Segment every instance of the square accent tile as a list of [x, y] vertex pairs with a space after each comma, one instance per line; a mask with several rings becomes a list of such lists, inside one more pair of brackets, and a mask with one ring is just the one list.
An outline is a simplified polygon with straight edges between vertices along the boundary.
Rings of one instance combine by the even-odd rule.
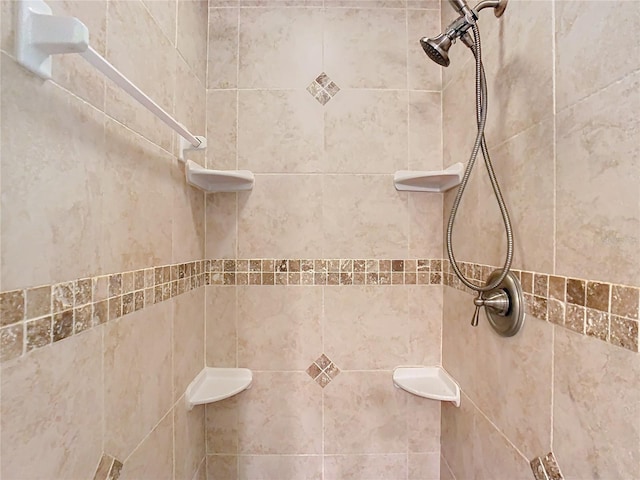
[[339, 92], [340, 88], [323, 72], [307, 87], [307, 90], [320, 104], [325, 105], [330, 100]]

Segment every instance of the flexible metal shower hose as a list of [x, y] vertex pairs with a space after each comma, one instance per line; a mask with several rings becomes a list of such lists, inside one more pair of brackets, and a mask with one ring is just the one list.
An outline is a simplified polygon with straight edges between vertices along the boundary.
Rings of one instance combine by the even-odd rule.
[[[487, 114], [487, 92], [486, 79], [482, 63], [480, 35], [478, 27], [476, 23], [472, 26], [474, 38], [474, 48], [471, 48], [476, 61], [476, 100], [477, 134], [472, 152], [451, 210], [447, 228], [446, 241], [447, 253], [453, 269], [458, 278], [469, 288], [480, 293], [487, 292], [497, 287], [508, 274], [513, 258], [513, 234], [508, 211], [501, 193], [499, 185], [495, 175], [484, 136]], [[453, 250], [452, 237], [454, 223], [458, 208], [469, 179], [480, 149], [481, 149], [491, 184], [499, 206], [506, 232], [507, 242], [507, 253], [503, 269], [499, 277], [490, 284], [485, 286], [476, 285], [464, 276], [457, 264]]]

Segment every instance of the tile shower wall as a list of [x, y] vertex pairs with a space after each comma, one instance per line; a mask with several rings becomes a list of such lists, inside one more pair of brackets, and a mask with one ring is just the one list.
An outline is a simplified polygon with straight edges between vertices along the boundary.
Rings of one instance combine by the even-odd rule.
[[[516, 269], [569, 279], [560, 292], [549, 282], [539, 298], [549, 297], [549, 305], [537, 303], [522, 332], [510, 339], [498, 338], [483, 320], [477, 330], [469, 327], [472, 311], [471, 295], [449, 287], [444, 287], [443, 364], [460, 382], [464, 393], [461, 408], [442, 407], [442, 478], [534, 478], [528, 461], [553, 451], [565, 478], [640, 478], [640, 357], [638, 353], [637, 290], [640, 285], [640, 200], [639, 179], [640, 38], [634, 30], [624, 48], [614, 48], [606, 33], [613, 25], [624, 28], [640, 20], [640, 5], [635, 1], [511, 1], [503, 18], [496, 21], [492, 14], [481, 14], [484, 63], [489, 81], [489, 116], [487, 139], [513, 222], [516, 250], [513, 264]], [[454, 233], [454, 245], [459, 261], [498, 265], [503, 261], [505, 239], [496, 204], [480, 161], [464, 199]], [[452, 47], [452, 64], [444, 73], [443, 98], [444, 165], [467, 160], [474, 133], [472, 56], [460, 46]], [[608, 283], [637, 288], [613, 287], [602, 308], [590, 309], [588, 294], [581, 280], [586, 278], [595, 289]], [[621, 300], [616, 291], [635, 292], [624, 320], [600, 310]], [[453, 11], [443, 2], [442, 26], [453, 19]], [[628, 326], [629, 341], [619, 341], [620, 322]], [[445, 194], [444, 211], [448, 212], [453, 200], [453, 193]]]
[[[399, 364], [439, 364], [442, 285], [396, 285], [392, 261], [377, 279], [388, 278], [388, 284], [369, 283], [353, 261], [364, 258], [410, 260], [442, 257], [442, 197], [437, 195], [416, 195], [394, 190], [393, 173], [400, 169], [441, 169], [441, 72], [428, 68], [414, 46], [424, 28], [439, 28], [439, 4], [433, 1], [239, 1], [210, 1], [207, 101], [210, 169], [249, 169], [256, 174], [255, 188], [248, 193], [211, 195], [207, 199], [206, 254], [209, 258], [246, 259], [344, 259], [279, 262], [274, 276], [263, 273], [272, 285], [252, 285], [259, 280], [250, 261], [239, 260], [233, 286], [207, 286], [207, 365], [248, 367], [254, 371], [254, 386], [235, 398], [206, 406], [208, 479], [260, 478], [331, 479], [410, 478], [439, 478], [439, 403], [410, 396], [392, 387], [391, 370]], [[341, 283], [340, 262], [350, 271], [347, 283], [364, 280], [357, 285]]]
[[[113, 314], [108, 324], [84, 280], [122, 272], [133, 271], [203, 259], [205, 196], [185, 184], [181, 168], [174, 157], [177, 143], [172, 131], [118, 90], [77, 56], [57, 56], [53, 68], [53, 81], [44, 82], [22, 69], [14, 60], [13, 25], [16, 2], [1, 1], [1, 192], [2, 196], [0, 290], [7, 292], [27, 292], [26, 311], [19, 311], [20, 305], [4, 301], [22, 295], [2, 295], [1, 330], [3, 363], [1, 369], [1, 477], [8, 480], [22, 478], [93, 478], [103, 453], [107, 454], [96, 478], [106, 478], [106, 470], [123, 465], [119, 478], [187, 479], [204, 477], [204, 408], [185, 411], [182, 397], [186, 384], [204, 366], [204, 349], [192, 347], [194, 340], [201, 345], [204, 327], [204, 288], [195, 289], [157, 304], [148, 294], [147, 308], [139, 309], [138, 294], [133, 305], [114, 292]], [[161, 105], [196, 133], [205, 131], [207, 3], [192, 1], [50, 1], [55, 14], [78, 16], [90, 29], [91, 45]], [[76, 305], [87, 303], [74, 311], [74, 291], [68, 303], [51, 303], [50, 287], [74, 281]], [[20, 341], [37, 340], [37, 345], [26, 343], [26, 355], [8, 359], [24, 351], [13, 335], [21, 331]], [[39, 317], [30, 324], [37, 332], [12, 321]], [[98, 319], [96, 326], [82, 324], [85, 313]], [[54, 324], [48, 315], [53, 309], [63, 321]], [[122, 277], [123, 289], [140, 289]]]

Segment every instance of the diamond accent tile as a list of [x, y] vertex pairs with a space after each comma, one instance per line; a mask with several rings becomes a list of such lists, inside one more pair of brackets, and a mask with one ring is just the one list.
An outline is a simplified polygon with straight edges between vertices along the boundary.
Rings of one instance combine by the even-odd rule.
[[340, 372], [339, 368], [325, 355], [323, 353], [316, 361], [309, 366], [306, 372], [315, 382], [323, 388], [327, 386]]
[[307, 90], [320, 104], [325, 105], [330, 100], [339, 92], [340, 88], [323, 72], [307, 87]]
[[327, 357], [323, 354], [318, 358], [315, 363], [323, 370], [327, 368], [330, 364], [331, 362], [328, 357]]
[[323, 105], [325, 105], [331, 98], [327, 92], [323, 90], [322, 89], [315, 97], [317, 101]]

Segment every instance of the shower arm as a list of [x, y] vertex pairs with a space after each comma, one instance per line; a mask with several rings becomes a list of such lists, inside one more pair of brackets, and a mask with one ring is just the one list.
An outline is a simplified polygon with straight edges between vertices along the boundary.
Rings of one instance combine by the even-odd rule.
[[465, 0], [449, 0], [453, 7], [460, 15], [457, 19], [452, 22], [447, 28], [444, 33], [454, 42], [458, 38], [462, 39], [463, 43], [472, 49], [473, 44], [468, 33], [468, 31], [478, 18], [478, 15], [481, 10], [488, 8], [493, 8], [496, 17], [501, 17], [505, 10], [508, 0], [482, 0], [473, 8], [468, 7]]

